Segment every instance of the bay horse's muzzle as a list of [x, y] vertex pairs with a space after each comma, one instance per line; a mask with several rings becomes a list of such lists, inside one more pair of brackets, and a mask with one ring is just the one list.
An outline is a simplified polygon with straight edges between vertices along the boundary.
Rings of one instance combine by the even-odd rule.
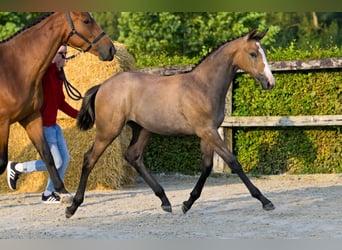
[[109, 46], [105, 46], [104, 48], [100, 48], [98, 47], [96, 48], [98, 52], [98, 58], [102, 61], [112, 61], [117, 51], [113, 43]]
[[107, 58], [104, 58], [105, 61], [112, 61], [114, 57], [114, 55], [115, 55], [117, 51], [114, 45], [112, 45], [109, 50], [109, 53]]

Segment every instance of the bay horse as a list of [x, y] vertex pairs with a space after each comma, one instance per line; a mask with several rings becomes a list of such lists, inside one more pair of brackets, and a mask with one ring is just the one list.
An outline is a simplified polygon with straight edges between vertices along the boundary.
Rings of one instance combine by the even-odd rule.
[[78, 127], [82, 130], [90, 129], [96, 122], [96, 135], [95, 140], [91, 147], [85, 154], [79, 186], [71, 205], [66, 208], [66, 217], [70, 218], [83, 202], [88, 177], [95, 164], [104, 151], [120, 133], [127, 123], [132, 129], [132, 138], [124, 157], [137, 171], [160, 199], [162, 209], [168, 212], [172, 212], [172, 208], [163, 188], [147, 170], [143, 162], [143, 151], [152, 132], [163, 135], [195, 135], [199, 137], [202, 156], [202, 171], [198, 181], [192, 191], [188, 200], [183, 203], [182, 208], [183, 213], [186, 213], [200, 196], [205, 182], [213, 167], [213, 155], [215, 151], [240, 178], [249, 190], [252, 196], [259, 200], [265, 210], [271, 210], [275, 208], [271, 201], [264, 197], [257, 187], [252, 184], [234, 155], [229, 150], [219, 135], [218, 129], [224, 119], [225, 99], [229, 87], [238, 69], [245, 71], [262, 84], [263, 89], [272, 89], [275, 85], [275, 80], [268, 65], [265, 54], [260, 42], [268, 30], [259, 33], [256, 28], [246, 35], [234, 40], [225, 43], [209, 54], [196, 66], [190, 72], [168, 76], [162, 76], [139, 72], [128, 72], [120, 73], [89, 89], [85, 94], [77, 122]]
[[43, 134], [42, 121], [40, 113], [40, 109], [42, 102], [42, 92], [41, 79], [56, 53], [59, 47], [63, 44], [78, 48], [80, 52], [89, 52], [97, 56], [101, 61], [109, 61], [113, 59], [115, 52], [115, 48], [112, 41], [103, 31], [89, 13], [83, 12], [72, 12], [62, 13], [58, 12], [45, 15], [34, 23], [22, 29], [7, 39], [0, 42], [0, 132], [0, 175], [5, 171], [8, 160], [8, 142], [10, 125], [18, 121], [26, 131], [30, 139], [44, 161], [53, 182], [56, 191], [61, 194], [61, 198], [66, 202], [71, 202], [72, 196], [66, 189], [63, 182], [59, 176], [47, 143]]

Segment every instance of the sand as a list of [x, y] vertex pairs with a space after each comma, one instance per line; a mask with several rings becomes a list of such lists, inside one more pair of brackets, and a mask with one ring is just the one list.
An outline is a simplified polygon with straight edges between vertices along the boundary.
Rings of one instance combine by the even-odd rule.
[[65, 206], [60, 204], [40, 204], [40, 193], [0, 194], [0, 238], [5, 239], [342, 239], [342, 174], [312, 175], [287, 175], [251, 177], [252, 181], [275, 205], [276, 209], [272, 211], [263, 211], [260, 202], [250, 196], [248, 190], [235, 175], [220, 175], [210, 177], [205, 185], [202, 195], [189, 212], [184, 215], [181, 210], [182, 202], [187, 199], [198, 177], [175, 174], [160, 174], [155, 176], [165, 189], [173, 208], [173, 213], [166, 213], [160, 207], [160, 202], [150, 189], [139, 177], [134, 185], [117, 190], [99, 191], [87, 191], [84, 202], [79, 208], [74, 216], [68, 219], [65, 216]]

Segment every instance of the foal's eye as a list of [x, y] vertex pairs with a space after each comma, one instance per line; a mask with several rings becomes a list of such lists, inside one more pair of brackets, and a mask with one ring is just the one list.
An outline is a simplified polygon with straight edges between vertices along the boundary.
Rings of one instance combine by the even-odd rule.
[[255, 52], [251, 52], [250, 55], [252, 58], [256, 58], [257, 57], [257, 53]]

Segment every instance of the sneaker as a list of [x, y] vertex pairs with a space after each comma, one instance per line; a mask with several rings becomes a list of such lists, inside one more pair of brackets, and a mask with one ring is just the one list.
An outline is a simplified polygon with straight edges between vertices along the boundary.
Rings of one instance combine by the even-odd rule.
[[18, 163], [14, 162], [8, 161], [7, 168], [7, 179], [9, 187], [12, 190], [16, 190], [16, 184], [20, 174], [21, 174], [20, 172], [15, 169], [15, 165]]
[[60, 198], [56, 193], [52, 192], [52, 194], [47, 196], [45, 196], [43, 192], [41, 202], [45, 204], [52, 204], [61, 203], [61, 199]]

